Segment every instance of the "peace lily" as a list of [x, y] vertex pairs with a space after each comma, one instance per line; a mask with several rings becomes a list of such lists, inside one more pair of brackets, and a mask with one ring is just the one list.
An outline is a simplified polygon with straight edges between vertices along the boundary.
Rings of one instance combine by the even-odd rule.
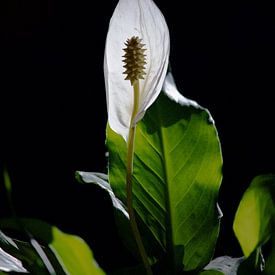
[[170, 44], [169, 43], [169, 32], [164, 17], [152, 0], [119, 0], [110, 22], [109, 29], [106, 41], [104, 61], [104, 68], [108, 115], [108, 121], [111, 129], [123, 137], [127, 144], [126, 173], [126, 186], [127, 208], [131, 228], [147, 275], [151, 275], [152, 271], [147, 256], [136, 221], [133, 203], [132, 183], [134, 150], [135, 131], [137, 122], [141, 120], [147, 110], [155, 100], [161, 91], [167, 70]]
[[[104, 63], [104, 70], [109, 124], [111, 129], [123, 137], [126, 142], [128, 140], [129, 128], [141, 120], [147, 110], [158, 96], [161, 90], [167, 69], [170, 45], [169, 32], [164, 17], [158, 8], [152, 0], [120, 0], [117, 5], [111, 19], [106, 41]], [[136, 38], [143, 51], [143, 63], [139, 64], [142, 71], [137, 77], [139, 86], [138, 102], [135, 107], [133, 88], [134, 84], [130, 76], [124, 73], [129, 69], [125, 63], [125, 53], [128, 54], [122, 49], [127, 49], [127, 43]], [[136, 109], [133, 117], [133, 109]]]

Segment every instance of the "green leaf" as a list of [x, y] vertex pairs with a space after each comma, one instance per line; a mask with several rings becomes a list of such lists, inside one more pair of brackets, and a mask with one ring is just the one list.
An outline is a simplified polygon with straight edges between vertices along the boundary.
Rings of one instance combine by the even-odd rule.
[[94, 259], [91, 251], [85, 242], [80, 238], [76, 236], [65, 234], [55, 227], [54, 226], [52, 231], [53, 235], [53, 241], [50, 245], [57, 257], [63, 265], [65, 270], [67, 270], [69, 274], [105, 274], [98, 266]]
[[[93, 275], [101, 275], [105, 274], [100, 268], [97, 264], [93, 257], [93, 253], [85, 242], [80, 238], [76, 236], [64, 233], [57, 228], [46, 223], [38, 220], [30, 219], [21, 219], [22, 224], [24, 224], [25, 229], [29, 231], [33, 236], [41, 241], [50, 248], [61, 265], [66, 273], [74, 275], [74, 274]], [[1, 219], [0, 226], [12, 229], [19, 230], [17, 223], [14, 219], [7, 219], [2, 221]]]
[[[217, 207], [217, 198], [222, 176], [222, 160], [219, 140], [216, 129], [208, 111], [178, 94], [175, 100], [170, 99], [172, 90], [161, 94], [147, 112], [142, 121], [138, 123], [136, 133], [133, 182], [134, 204], [141, 232], [148, 254], [157, 259], [168, 257], [170, 262], [170, 269], [172, 265], [177, 270], [181, 270], [184, 264], [184, 270], [192, 270], [201, 268], [209, 262], [213, 254], [219, 230], [219, 215]], [[123, 138], [107, 127], [107, 144], [109, 151], [109, 180], [115, 195], [126, 205], [125, 179], [126, 144]], [[170, 83], [174, 89], [173, 83]]]
[[244, 254], [247, 258], [255, 250], [265, 243], [270, 239], [272, 232], [272, 222], [275, 216], [275, 209], [274, 205], [275, 195], [275, 175], [261, 175], [254, 178], [251, 184], [244, 194], [242, 198], [236, 213], [233, 226], [234, 231]]

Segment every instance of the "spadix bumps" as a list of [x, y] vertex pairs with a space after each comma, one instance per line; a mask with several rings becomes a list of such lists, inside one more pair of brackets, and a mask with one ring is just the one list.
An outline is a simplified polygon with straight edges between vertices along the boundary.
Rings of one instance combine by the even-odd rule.
[[125, 46], [126, 44], [126, 48], [122, 49], [125, 51], [123, 62], [126, 64], [123, 66], [126, 70], [122, 73], [127, 75], [126, 76], [125, 80], [130, 80], [132, 86], [134, 83], [140, 79], [144, 79], [145, 74], [145, 69], [144, 65], [146, 64], [144, 51], [145, 53], [146, 49], [142, 48], [146, 45], [141, 43], [141, 39], [139, 38], [134, 36], [126, 41]]

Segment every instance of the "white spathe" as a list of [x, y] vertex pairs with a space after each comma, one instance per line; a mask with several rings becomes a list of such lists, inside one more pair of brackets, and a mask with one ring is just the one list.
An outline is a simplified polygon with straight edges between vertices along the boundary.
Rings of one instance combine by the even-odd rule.
[[126, 40], [134, 36], [141, 38], [145, 49], [146, 61], [145, 70], [146, 74], [144, 80], [140, 80], [140, 95], [138, 112], [134, 120], [134, 124], [141, 120], [147, 110], [157, 98], [161, 90], [167, 70], [170, 47], [170, 41], [168, 27], [162, 14], [158, 8], [152, 0], [120, 0], [117, 5], [110, 21], [106, 42], [104, 61], [104, 71], [109, 125], [113, 131], [119, 134], [127, 141], [133, 107], [133, 88], [129, 80], [125, 80], [122, 58]]

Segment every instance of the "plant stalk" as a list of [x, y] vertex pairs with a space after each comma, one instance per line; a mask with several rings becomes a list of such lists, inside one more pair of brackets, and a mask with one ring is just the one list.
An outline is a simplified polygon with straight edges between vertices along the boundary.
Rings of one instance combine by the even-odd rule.
[[146, 275], [153, 275], [148, 259], [141, 237], [136, 221], [135, 214], [133, 206], [133, 193], [132, 186], [133, 168], [134, 150], [134, 146], [136, 126], [134, 122], [138, 109], [139, 99], [139, 81], [136, 81], [133, 86], [134, 92], [134, 103], [129, 132], [127, 148], [127, 159], [126, 186], [127, 202], [127, 206], [129, 217], [131, 229], [135, 239], [142, 261], [146, 271]]

